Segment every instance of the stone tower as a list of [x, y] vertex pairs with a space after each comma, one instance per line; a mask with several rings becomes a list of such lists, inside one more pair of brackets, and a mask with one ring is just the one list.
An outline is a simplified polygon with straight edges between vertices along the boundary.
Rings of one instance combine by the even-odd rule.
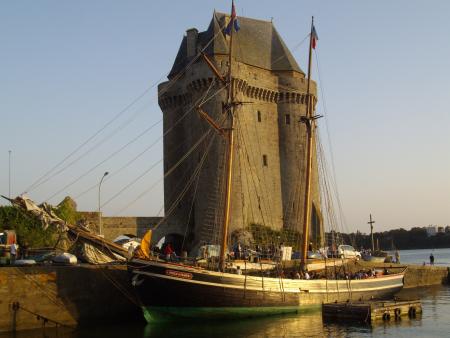
[[[235, 110], [235, 134], [230, 231], [247, 227], [251, 224], [260, 224], [278, 230], [284, 227], [302, 232], [305, 187], [306, 147], [306, 126], [298, 121], [306, 112], [306, 81], [305, 76], [271, 22], [239, 17], [240, 29], [233, 37], [232, 89], [236, 100], [241, 103]], [[159, 104], [163, 112], [164, 134], [164, 170], [166, 174], [164, 182], [166, 225], [159, 228], [156, 238], [171, 235], [172, 240], [182, 241], [187, 250], [195, 249], [200, 245], [218, 243], [223, 216], [223, 199], [226, 140], [215, 132], [207, 122], [200, 116], [195, 108], [206, 94], [209, 98], [201, 107], [216, 121], [223, 121], [226, 91], [203, 59], [196, 57], [203, 49], [222, 75], [228, 72], [228, 53], [229, 37], [222, 32], [230, 16], [215, 12], [207, 31], [201, 32], [194, 28], [189, 29], [183, 39], [167, 82], [159, 84]], [[321, 235], [321, 222], [320, 199], [316, 160], [313, 161], [312, 200], [313, 206], [312, 225], [313, 233]], [[192, 177], [196, 177], [188, 189], [184, 192], [185, 187]], [[316, 98], [316, 85], [312, 83], [312, 93]], [[180, 165], [175, 166], [186, 153], [186, 158]], [[198, 176], [194, 175], [202, 162]]]

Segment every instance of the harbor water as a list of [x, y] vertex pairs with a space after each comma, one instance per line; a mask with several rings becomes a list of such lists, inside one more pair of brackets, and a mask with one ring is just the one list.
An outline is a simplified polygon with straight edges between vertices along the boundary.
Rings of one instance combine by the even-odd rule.
[[[220, 322], [207, 322], [203, 321], [162, 323], [155, 325], [148, 325], [136, 323], [117, 323], [113, 325], [93, 325], [81, 329], [73, 330], [63, 328], [27, 331], [0, 335], [0, 337], [15, 337], [19, 338], [48, 337], [72, 338], [93, 337], [124, 338], [165, 337], [324, 337], [377, 337], [381, 336], [390, 337], [443, 337], [448, 336], [450, 329], [450, 286], [439, 286], [419, 288], [407, 291], [409, 297], [418, 297], [422, 300], [423, 314], [415, 319], [404, 318], [398, 321], [378, 322], [373, 325], [361, 325], [342, 321], [329, 323], [323, 321], [320, 310], [312, 312], [293, 315]], [[422, 264], [429, 261], [431, 251], [435, 257], [435, 264], [442, 266], [450, 266], [450, 249], [441, 249], [431, 250], [410, 250], [400, 251], [401, 263]]]
[[[417, 264], [421, 265], [425, 263], [428, 265], [430, 261], [429, 258], [432, 253], [435, 258], [434, 264], [438, 266], [450, 266], [450, 248], [444, 248], [440, 249], [432, 249], [410, 250], [399, 250], [400, 256], [400, 260], [402, 264]], [[394, 257], [394, 250], [389, 253]]]

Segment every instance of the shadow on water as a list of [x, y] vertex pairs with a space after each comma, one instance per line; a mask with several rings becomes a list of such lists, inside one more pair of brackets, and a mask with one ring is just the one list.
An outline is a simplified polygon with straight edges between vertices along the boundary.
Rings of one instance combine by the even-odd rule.
[[424, 313], [414, 319], [404, 318], [400, 320], [378, 321], [371, 325], [354, 323], [342, 320], [335, 322], [323, 322], [320, 310], [306, 313], [253, 319], [226, 321], [176, 321], [145, 325], [137, 323], [117, 322], [113, 325], [98, 325], [91, 323], [92, 327], [86, 327], [74, 330], [61, 329], [50, 329], [19, 332], [15, 335], [9, 334], [0, 334], [0, 338], [6, 337], [27, 338], [65, 338], [98, 337], [119, 338], [188, 337], [323, 337], [373, 337], [382, 335], [388, 337], [424, 337], [447, 336], [450, 329], [450, 323], [445, 315], [450, 309], [450, 287], [442, 286], [443, 287], [421, 288], [402, 291], [403, 295], [414, 298], [421, 298]]
[[174, 337], [258, 337], [291, 337], [295, 336], [304, 337], [329, 336], [336, 337], [347, 337], [351, 333], [370, 333], [371, 327], [351, 327], [332, 324], [324, 326], [320, 310], [318, 311], [292, 315], [286, 315], [271, 317], [230, 321], [199, 321], [189, 322], [185, 321], [177, 322], [166, 322], [144, 325], [126, 323], [106, 326], [99, 326], [74, 330], [62, 329], [50, 329], [19, 332], [15, 335], [0, 336], [0, 338], [6, 337], [25, 338], [60, 338], [103, 337], [113, 338], [134, 337], [144, 338], [163, 337], [167, 338]]
[[[110, 338], [127, 337], [140, 337], [144, 338], [161, 337], [212, 337], [216, 336], [221, 337], [253, 337], [306, 336], [331, 335], [336, 336], [335, 329], [331, 332], [324, 328], [320, 310], [315, 312], [295, 315], [289, 315], [251, 319], [219, 322], [221, 321], [198, 321], [190, 322], [186, 321], [176, 322], [164, 322], [146, 325], [132, 324], [118, 324], [111, 326], [100, 326], [88, 328], [83, 328], [75, 330], [59, 329], [54, 329], [38, 330], [18, 332], [15, 336], [10, 335], [6, 336], [0, 335], [0, 337], [33, 338], [57, 338], [106, 337]], [[346, 336], [344, 331], [342, 336]]]
[[[373, 327], [369, 325], [337, 322], [322, 322], [321, 310], [311, 313], [231, 321], [223, 321], [165, 322], [144, 325], [124, 323], [106, 326], [100, 326], [71, 330], [62, 328], [56, 329], [35, 330], [19, 332], [14, 335], [0, 335], [0, 338], [6, 337], [25, 338], [80, 338], [89, 337], [96, 338], [105, 337], [112, 338], [135, 337], [144, 338], [163, 337], [167, 338], [174, 337], [255, 337], [316, 337], [320, 336], [335, 337], [343, 337], [369, 335], [373, 332]], [[390, 327], [408, 325], [407, 321], [398, 321], [394, 323], [380, 323], [379, 329], [386, 330]]]
[[[198, 322], [192, 323], [184, 322], [173, 327], [170, 323], [162, 323], [154, 325], [148, 325], [145, 329], [145, 337], [159, 337], [170, 332], [169, 337], [212, 337], [216, 336], [225, 337], [259, 337], [264, 336], [268, 337], [279, 336], [288, 336], [295, 332], [300, 335], [307, 332], [316, 334], [320, 333], [322, 325], [322, 320], [320, 312], [295, 315], [289, 315], [270, 317], [251, 319], [221, 322], [217, 321], [211, 322]], [[314, 333], [310, 330], [316, 330]]]

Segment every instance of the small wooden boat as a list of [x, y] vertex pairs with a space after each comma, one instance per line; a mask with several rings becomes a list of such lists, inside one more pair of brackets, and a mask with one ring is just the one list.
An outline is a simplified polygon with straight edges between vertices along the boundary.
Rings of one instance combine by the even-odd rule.
[[374, 263], [384, 263], [386, 259], [386, 256], [377, 255], [363, 254], [362, 253], [362, 258], [365, 262], [366, 261]]

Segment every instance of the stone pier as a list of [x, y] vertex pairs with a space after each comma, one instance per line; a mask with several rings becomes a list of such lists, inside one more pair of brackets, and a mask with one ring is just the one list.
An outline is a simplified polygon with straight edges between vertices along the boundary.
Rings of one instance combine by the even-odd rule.
[[94, 266], [90, 265], [74, 266], [49, 266], [21, 267], [0, 267], [0, 332], [32, 329], [45, 327], [64, 326], [75, 327], [79, 325], [92, 325], [100, 322], [135, 321], [143, 321], [142, 313], [133, 294], [132, 289], [125, 266]]

